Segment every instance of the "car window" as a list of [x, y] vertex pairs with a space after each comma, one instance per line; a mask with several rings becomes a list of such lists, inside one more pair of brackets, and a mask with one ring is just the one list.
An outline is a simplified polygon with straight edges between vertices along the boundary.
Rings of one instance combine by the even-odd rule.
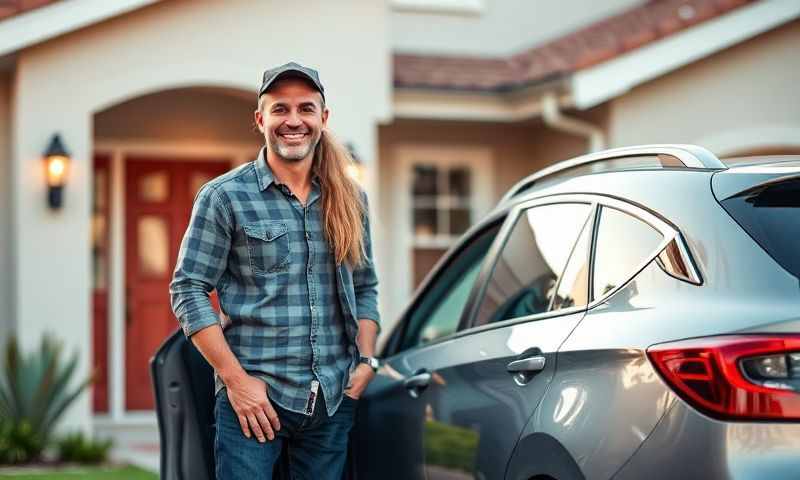
[[601, 207], [596, 239], [593, 278], [593, 298], [597, 299], [627, 282], [638, 270], [648, 258], [655, 253], [663, 238], [662, 233], [643, 221], [619, 210], [608, 207]]
[[453, 333], [457, 330], [461, 316], [484, 259], [503, 222], [498, 222], [479, 234], [454, 255], [446, 265], [438, 271], [427, 289], [417, 301], [408, 318], [401, 345], [402, 350], [425, 344]]
[[742, 193], [721, 202], [723, 206], [751, 236], [763, 248], [782, 266], [800, 279], [800, 255], [798, 251], [798, 239], [800, 239], [800, 179], [792, 178]]
[[547, 312], [556, 290], [556, 285], [564, 270], [574, 246], [591, 210], [591, 205], [582, 203], [565, 203], [537, 206], [523, 211], [517, 219], [501, 251], [488, 282], [476, 316], [475, 325], [480, 325]]

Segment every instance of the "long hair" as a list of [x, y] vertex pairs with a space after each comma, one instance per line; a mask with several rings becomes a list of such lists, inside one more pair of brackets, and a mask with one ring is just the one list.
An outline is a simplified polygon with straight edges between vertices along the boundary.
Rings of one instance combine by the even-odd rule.
[[346, 262], [353, 268], [360, 266], [365, 260], [365, 236], [362, 219], [366, 213], [359, 186], [348, 173], [348, 167], [353, 164], [353, 159], [347, 149], [328, 130], [324, 130], [315, 151], [312, 166], [312, 173], [317, 175], [320, 182], [324, 229], [328, 241], [331, 246], [337, 265]]

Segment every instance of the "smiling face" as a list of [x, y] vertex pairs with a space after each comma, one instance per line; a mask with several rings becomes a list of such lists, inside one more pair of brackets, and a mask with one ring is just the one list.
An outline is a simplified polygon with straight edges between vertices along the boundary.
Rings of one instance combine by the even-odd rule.
[[298, 162], [311, 157], [326, 125], [329, 112], [324, 106], [321, 94], [304, 80], [290, 77], [278, 80], [267, 92], [260, 97], [258, 108], [255, 113], [255, 120], [266, 141], [269, 152], [286, 161]]

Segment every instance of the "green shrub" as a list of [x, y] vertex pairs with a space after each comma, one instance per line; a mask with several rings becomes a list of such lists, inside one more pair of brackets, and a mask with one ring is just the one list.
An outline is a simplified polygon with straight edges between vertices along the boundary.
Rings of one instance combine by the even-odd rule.
[[88, 386], [91, 379], [86, 380], [76, 387], [69, 387], [78, 362], [78, 353], [74, 353], [65, 364], [61, 361], [62, 345], [48, 335], [44, 335], [37, 351], [26, 354], [21, 352], [15, 337], [9, 338], [5, 349], [0, 379], [0, 463], [19, 463], [38, 460], [42, 451], [49, 443], [53, 427], [66, 410]]
[[0, 464], [13, 464], [29, 462], [38, 458], [45, 446], [41, 438], [26, 420], [18, 423], [13, 423], [7, 419], [3, 418], [0, 421]]
[[105, 461], [112, 444], [112, 440], [101, 440], [97, 441], [85, 437], [81, 431], [68, 435], [58, 440], [57, 444], [58, 456], [59, 460], [66, 462], [74, 462], [88, 464], [96, 464]]

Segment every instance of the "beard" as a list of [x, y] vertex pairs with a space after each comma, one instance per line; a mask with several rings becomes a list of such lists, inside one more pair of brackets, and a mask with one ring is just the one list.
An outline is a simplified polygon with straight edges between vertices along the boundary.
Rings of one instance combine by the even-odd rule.
[[292, 162], [298, 162], [304, 159], [315, 149], [321, 138], [321, 132], [312, 132], [305, 143], [298, 145], [289, 145], [285, 144], [277, 133], [270, 133], [269, 138], [269, 149], [283, 159]]

